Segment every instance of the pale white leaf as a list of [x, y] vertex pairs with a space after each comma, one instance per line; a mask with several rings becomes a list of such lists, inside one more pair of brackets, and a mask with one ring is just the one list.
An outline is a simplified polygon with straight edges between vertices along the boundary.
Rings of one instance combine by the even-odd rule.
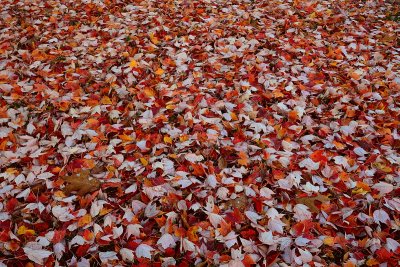
[[311, 159], [309, 158], [307, 158], [303, 160], [299, 163], [299, 167], [304, 168], [305, 168], [310, 171], [313, 170], [318, 170], [319, 168], [319, 164], [320, 164], [319, 162], [315, 162]]
[[250, 219], [251, 221], [256, 222], [262, 218], [262, 216], [258, 215], [258, 213], [251, 211], [246, 211], [245, 213], [246, 217]]
[[183, 245], [184, 251], [190, 251], [194, 252], [196, 251], [196, 247], [194, 243], [185, 238], [183, 240]]
[[375, 210], [373, 214], [374, 221], [377, 223], [383, 223], [387, 224], [388, 221], [390, 221], [390, 218], [387, 212], [382, 209], [378, 209], [380, 210]]
[[394, 186], [391, 184], [384, 182], [380, 182], [373, 185], [372, 188], [378, 190], [381, 195], [383, 195], [392, 192], [394, 190]]
[[136, 192], [137, 188], [137, 184], [135, 183], [131, 185], [125, 190], [125, 194], [133, 193]]
[[364, 150], [364, 149], [360, 147], [356, 147], [353, 151], [355, 152], [355, 154], [361, 157], [362, 157], [367, 154], [368, 154], [368, 152]]
[[391, 238], [386, 238], [386, 246], [388, 250], [393, 252], [397, 250], [400, 246], [400, 243], [397, 241]]
[[121, 248], [123, 249], [120, 249], [119, 253], [124, 261], [133, 262], [134, 260], [134, 252], [132, 250], [125, 248]]
[[205, 158], [201, 155], [197, 155], [193, 153], [189, 153], [185, 155], [185, 159], [189, 161], [190, 162], [194, 163], [200, 161], [201, 161]]
[[143, 228], [140, 224], [131, 224], [127, 226], [127, 238], [128, 238], [132, 235], [136, 237], [140, 236], [140, 229]]
[[299, 248], [300, 256], [301, 259], [303, 263], [307, 263], [312, 261], [312, 255], [308, 250], [304, 250]]
[[275, 240], [274, 242], [272, 231], [266, 231], [268, 232], [264, 232], [260, 233], [259, 238], [259, 239], [262, 243], [267, 245], [271, 245], [275, 244]]
[[160, 244], [163, 249], [167, 249], [169, 247], [175, 247], [176, 243], [172, 235], [167, 233], [166, 233], [158, 240], [157, 244]]
[[113, 251], [108, 251], [106, 252], [99, 252], [99, 257], [102, 263], [105, 263], [112, 260], [118, 260], [117, 253]]
[[31, 260], [38, 264], [43, 265], [44, 261], [44, 259], [48, 258], [53, 252], [41, 249], [33, 249], [28, 247], [24, 247], [23, 249], [27, 257]]
[[154, 251], [154, 248], [146, 244], [141, 244], [136, 248], [135, 253], [138, 258], [146, 258], [151, 259], [151, 252]]
[[298, 221], [308, 220], [312, 218], [312, 214], [309, 210], [309, 209], [306, 205], [300, 204], [296, 204], [293, 210], [294, 212], [294, 218]]
[[54, 176], [55, 175], [49, 172], [45, 172], [37, 176], [38, 179], [42, 179], [44, 180]]

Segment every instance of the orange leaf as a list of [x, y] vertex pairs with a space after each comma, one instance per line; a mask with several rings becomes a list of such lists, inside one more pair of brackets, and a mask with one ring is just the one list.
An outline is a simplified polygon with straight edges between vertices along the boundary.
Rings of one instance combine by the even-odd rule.
[[318, 150], [314, 152], [310, 155], [310, 158], [315, 162], [325, 161], [326, 163], [327, 159], [324, 155], [324, 151], [322, 150]]
[[133, 68], [134, 68], [138, 66], [138, 62], [137, 64], [136, 60], [132, 59], [129, 64], [130, 67]]
[[112, 102], [108, 96], [103, 96], [103, 98], [101, 100], [101, 104], [106, 105], [111, 105], [112, 103]]
[[17, 231], [18, 235], [35, 235], [35, 231], [31, 229], [25, 228], [27, 227], [23, 225], [19, 227]]
[[246, 254], [243, 260], [242, 259], [242, 263], [246, 266], [244, 267], [253, 266], [256, 264], [256, 263], [250, 254]]
[[140, 160], [143, 166], [147, 166], [148, 165], [148, 161], [144, 158], [140, 158]]
[[335, 238], [333, 237], [325, 237], [325, 239], [323, 241], [324, 244], [329, 246], [333, 246], [335, 243]]
[[87, 229], [84, 229], [86, 230], [82, 233], [84, 234], [82, 235], [85, 240], [89, 241], [93, 239], [94, 237], [94, 233]]
[[238, 119], [237, 115], [233, 112], [230, 113], [232, 120], [237, 121]]
[[290, 121], [296, 121], [298, 119], [298, 115], [297, 111], [293, 110], [289, 112], [288, 113], [288, 117]]
[[243, 166], [247, 166], [249, 162], [249, 160], [247, 154], [242, 151], [240, 151], [238, 155], [239, 157], [238, 163]]
[[193, 242], [197, 242], [199, 239], [197, 235], [197, 232], [199, 228], [198, 226], [193, 226], [189, 228], [187, 232], [187, 236], [189, 240]]
[[343, 267], [355, 267], [356, 265], [351, 261], [347, 261], [349, 262], [344, 263]]
[[193, 166], [193, 170], [192, 174], [197, 176], [201, 176], [205, 175], [206, 171], [205, 173], [204, 167], [200, 164], [197, 164], [191, 163], [192, 168]]
[[225, 236], [230, 233], [232, 229], [231, 228], [231, 224], [226, 222], [225, 220], [221, 220], [220, 222], [220, 226], [222, 227], [218, 228], [218, 229], [222, 236]]
[[123, 135], [118, 135], [119, 138], [124, 142], [129, 142], [133, 141], [133, 137], [131, 136], [126, 135], [122, 134]]
[[153, 89], [147, 87], [147, 88], [144, 89], [144, 92], [147, 97], [152, 97], [156, 94], [155, 93]]
[[163, 74], [164, 72], [164, 70], [160, 68], [158, 68], [155, 72], [155, 74], [159, 75], [159, 76]]
[[167, 143], [172, 144], [172, 140], [171, 137], [167, 136], [163, 136], [165, 137], [163, 139], [165, 143]]
[[83, 216], [78, 220], [78, 226], [81, 227], [82, 227], [88, 224], [92, 221], [92, 218], [90, 214], [87, 214]]
[[70, 102], [68, 101], [61, 101], [59, 104], [59, 109], [62, 111], [67, 111], [69, 108]]
[[341, 143], [334, 140], [332, 143], [333, 143], [333, 144], [336, 148], [337, 149], [341, 150], [345, 148], [345, 145]]
[[377, 261], [375, 258], [371, 258], [367, 260], [366, 265], [368, 266], [372, 266], [377, 265], [381, 262]]
[[153, 44], [157, 45], [159, 42], [158, 38], [154, 36], [154, 33], [149, 33], [149, 35], [150, 39]]

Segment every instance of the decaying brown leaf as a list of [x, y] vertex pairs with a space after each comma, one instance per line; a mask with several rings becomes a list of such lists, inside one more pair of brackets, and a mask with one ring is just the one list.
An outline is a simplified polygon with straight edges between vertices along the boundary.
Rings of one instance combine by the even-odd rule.
[[297, 204], [301, 204], [305, 205], [309, 208], [311, 212], [319, 212], [319, 208], [316, 207], [315, 202], [316, 201], [320, 201], [318, 202], [324, 203], [329, 201], [329, 197], [324, 195], [319, 194], [316, 196], [312, 197], [308, 197], [296, 198], [296, 200], [295, 200]]
[[226, 203], [227, 207], [230, 207], [239, 209], [240, 211], [244, 211], [247, 206], [248, 206], [248, 202], [246, 197], [245, 195], [241, 195], [241, 196], [231, 200], [228, 200]]
[[224, 169], [227, 168], [227, 164], [226, 160], [222, 157], [221, 156], [218, 160], [218, 166], [220, 169]]
[[64, 193], [69, 194], [71, 194], [71, 192], [76, 191], [78, 195], [82, 196], [97, 190], [100, 188], [100, 182], [98, 179], [94, 178], [89, 178], [90, 171], [88, 170], [84, 170], [82, 171], [69, 176], [65, 176], [61, 178], [67, 183], [67, 184], [64, 189]]

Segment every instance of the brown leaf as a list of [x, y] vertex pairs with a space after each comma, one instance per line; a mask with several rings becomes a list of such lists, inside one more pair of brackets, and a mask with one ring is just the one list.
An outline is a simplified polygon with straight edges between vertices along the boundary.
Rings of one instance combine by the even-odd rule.
[[226, 203], [227, 207], [230, 207], [239, 209], [240, 211], [244, 211], [245, 209], [248, 205], [247, 197], [245, 195], [241, 195], [235, 199], [228, 200]]
[[318, 202], [324, 203], [329, 201], [329, 197], [324, 195], [318, 194], [317, 196], [313, 197], [308, 197], [296, 198], [296, 200], [295, 200], [297, 204], [301, 204], [305, 205], [309, 208], [311, 212], [319, 212], [319, 208], [316, 207], [315, 202], [316, 201], [320, 201]]
[[227, 163], [225, 159], [222, 157], [221, 156], [218, 160], [218, 167], [221, 169], [225, 169], [227, 167]]
[[93, 178], [89, 178], [90, 171], [88, 170], [84, 170], [82, 171], [74, 174], [70, 176], [65, 176], [61, 178], [67, 183], [67, 184], [64, 189], [64, 193], [69, 194], [71, 194], [71, 192], [76, 191], [78, 195], [82, 196], [97, 190], [100, 188], [100, 181], [97, 179]]

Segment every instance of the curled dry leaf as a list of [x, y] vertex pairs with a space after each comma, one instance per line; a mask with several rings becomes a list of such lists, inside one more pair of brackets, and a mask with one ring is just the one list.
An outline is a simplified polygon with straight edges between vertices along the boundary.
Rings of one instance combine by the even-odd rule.
[[308, 207], [309, 208], [311, 212], [319, 212], [320, 210], [316, 205], [315, 201], [322, 202], [320, 203], [325, 203], [329, 201], [329, 197], [325, 195], [319, 194], [317, 196], [311, 197], [306, 197], [296, 198], [295, 200], [297, 204], [302, 204]]
[[226, 202], [226, 206], [233, 209], [236, 208], [241, 211], [244, 211], [248, 205], [248, 201], [246, 196], [244, 195], [242, 195], [234, 199], [231, 199]]
[[90, 175], [90, 171], [88, 170], [83, 170], [80, 172], [76, 173], [69, 176], [63, 176], [62, 179], [68, 184], [63, 188], [64, 193], [68, 194], [68, 195], [75, 191], [78, 195], [83, 196], [87, 194], [95, 191], [99, 189], [101, 184], [99, 180], [95, 178], [91, 178]]

